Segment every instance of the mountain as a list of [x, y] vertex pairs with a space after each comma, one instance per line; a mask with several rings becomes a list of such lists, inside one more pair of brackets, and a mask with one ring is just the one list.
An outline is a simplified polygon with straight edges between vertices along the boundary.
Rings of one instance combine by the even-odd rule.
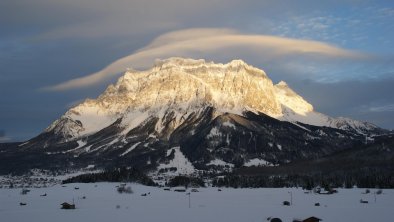
[[[275, 167], [246, 167], [235, 170], [230, 176], [233, 180], [228, 180], [226, 185], [231, 186], [257, 186], [268, 186], [263, 184], [271, 178], [282, 178], [282, 183], [274, 181], [281, 186], [301, 186], [305, 188], [321, 185], [336, 187], [346, 187], [350, 188], [354, 186], [369, 188], [394, 188], [394, 134], [386, 134], [388, 135], [375, 136], [373, 141], [348, 149], [339, 151], [316, 159], [308, 160], [298, 160], [290, 163]], [[249, 182], [248, 178], [253, 178]]]
[[20, 158], [28, 153], [30, 160], [38, 159], [32, 163], [23, 163], [24, 167], [53, 168], [85, 167], [92, 164], [101, 167], [121, 165], [135, 166], [154, 171], [182, 173], [188, 174], [200, 170], [228, 170], [232, 168], [256, 164], [275, 165], [291, 162], [295, 160], [315, 158], [354, 147], [362, 143], [366, 137], [387, 132], [372, 124], [344, 118], [334, 118], [314, 111], [313, 106], [296, 93], [283, 81], [275, 85], [264, 71], [249, 65], [238, 59], [226, 64], [217, 64], [203, 60], [176, 58], [158, 60], [152, 68], [144, 71], [128, 70], [114, 85], [110, 85], [97, 99], [88, 99], [69, 110], [38, 136], [11, 148], [2, 148], [7, 169], [20, 163], [26, 157]]

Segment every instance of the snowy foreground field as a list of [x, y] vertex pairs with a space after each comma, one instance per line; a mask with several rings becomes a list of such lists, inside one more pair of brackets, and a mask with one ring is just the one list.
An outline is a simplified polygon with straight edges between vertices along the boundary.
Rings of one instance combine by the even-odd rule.
[[[32, 188], [28, 194], [21, 195], [21, 189], [0, 189], [0, 222], [20, 222], [27, 221], [54, 222], [87, 221], [101, 222], [130, 221], [143, 222], [166, 221], [177, 222], [192, 221], [199, 222], [203, 221], [224, 222], [258, 222], [267, 221], [267, 217], [278, 217], [284, 221], [291, 221], [295, 218], [304, 219], [311, 216], [316, 216], [326, 222], [352, 221], [357, 222], [366, 221], [393, 221], [394, 201], [394, 190], [383, 190], [383, 194], [376, 196], [376, 202], [373, 194], [375, 190], [371, 190], [371, 194], [362, 194], [366, 189], [338, 189], [339, 193], [331, 195], [306, 194], [302, 189], [278, 189], [270, 188], [248, 189], [241, 189], [223, 188], [221, 192], [216, 188], [198, 188], [199, 192], [191, 192], [191, 208], [189, 208], [189, 196], [185, 193], [166, 191], [161, 188], [151, 187], [135, 184], [127, 184], [132, 186], [133, 194], [119, 194], [116, 190], [117, 183], [97, 183], [93, 184], [67, 184], [65, 188], [60, 185], [48, 188]], [[60, 209], [60, 204], [64, 202], [73, 203], [73, 198], [77, 209], [73, 210], [66, 210]], [[283, 206], [282, 202], [286, 200], [290, 201], [290, 191], [293, 199], [293, 206]], [[367, 200], [368, 204], [360, 203], [360, 199]], [[20, 202], [28, 204], [20, 207]], [[320, 206], [313, 206], [319, 201]], [[146, 192], [147, 196], [140, 196]], [[48, 196], [40, 196], [46, 193]]]

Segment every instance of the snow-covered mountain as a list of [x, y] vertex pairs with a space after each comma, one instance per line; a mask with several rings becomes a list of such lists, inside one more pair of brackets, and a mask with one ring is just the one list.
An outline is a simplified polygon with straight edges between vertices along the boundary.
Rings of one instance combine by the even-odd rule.
[[[110, 165], [114, 163], [143, 166], [152, 169], [164, 169], [166, 165], [173, 167], [175, 163], [185, 162], [183, 167], [188, 173], [191, 169], [222, 168], [248, 166], [254, 163], [269, 165], [281, 164], [301, 158], [311, 158], [327, 154], [333, 151], [347, 148], [356, 145], [367, 134], [384, 131], [372, 124], [344, 118], [334, 118], [314, 111], [313, 106], [296, 93], [283, 81], [275, 85], [264, 71], [249, 65], [240, 60], [234, 60], [226, 64], [217, 64], [203, 60], [176, 58], [157, 61], [152, 68], [144, 71], [128, 70], [114, 85], [110, 85], [97, 99], [88, 99], [67, 111], [64, 115], [54, 122], [40, 135], [19, 146], [20, 150], [34, 150], [49, 156], [69, 155], [73, 157], [73, 163]], [[182, 157], [182, 162], [175, 159]]]
[[242, 111], [249, 110], [261, 112], [271, 116], [277, 116], [281, 114], [281, 107], [276, 98], [272, 82], [263, 71], [248, 65], [242, 61], [235, 60], [227, 64], [220, 64], [208, 63], [203, 60], [196, 60], [176, 58], [166, 60], [158, 61], [153, 68], [146, 71], [128, 71], [118, 81], [115, 85], [110, 85], [103, 94], [95, 100], [88, 100], [71, 109], [57, 121], [52, 124], [46, 131], [55, 131], [64, 135], [65, 139], [73, 139], [94, 133], [110, 125], [118, 119], [122, 117], [122, 123], [126, 131], [133, 129], [149, 117], [154, 116], [159, 118], [156, 128], [157, 133], [168, 127], [163, 121], [163, 117], [171, 111], [175, 113], [171, 128], [176, 129], [191, 113], [203, 107], [209, 106], [216, 107], [218, 114], [227, 112], [242, 115]]
[[216, 64], [202, 60], [197, 60], [177, 58], [172, 58], [165, 60], [157, 61], [153, 68], [146, 71], [128, 71], [118, 81], [115, 85], [110, 85], [103, 94], [94, 100], [89, 99], [71, 109], [58, 120], [45, 130], [52, 131], [63, 135], [65, 140], [75, 139], [95, 133], [110, 125], [120, 118], [122, 119], [121, 124], [127, 132], [136, 127], [144, 121], [153, 116], [157, 117], [156, 133], [161, 133], [163, 129], [169, 127], [163, 120], [164, 116], [170, 112], [174, 112], [174, 119], [171, 123], [172, 130], [176, 129], [191, 113], [203, 107], [210, 106], [215, 107], [217, 115], [224, 113], [232, 113], [242, 116], [243, 111], [250, 111], [256, 113], [263, 113], [274, 118], [285, 121], [350, 130], [355, 130], [361, 133], [378, 128], [372, 124], [343, 118], [333, 118], [314, 111], [313, 106], [296, 93], [283, 81], [275, 85], [271, 81], [263, 71], [251, 66], [240, 60], [234, 60], [227, 64]]

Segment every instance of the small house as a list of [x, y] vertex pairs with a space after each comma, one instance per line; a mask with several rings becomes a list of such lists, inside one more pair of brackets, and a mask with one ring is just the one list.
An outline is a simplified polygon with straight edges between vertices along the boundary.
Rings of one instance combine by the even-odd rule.
[[318, 222], [322, 220], [322, 219], [312, 216], [312, 217], [307, 218], [301, 221], [304, 222]]
[[286, 206], [290, 206], [290, 202], [288, 201], [283, 201], [283, 205]]
[[361, 199], [360, 198], [360, 203], [368, 204], [368, 201]]
[[25, 195], [29, 192], [31, 191], [28, 189], [22, 189], [21, 194], [24, 195]]
[[75, 209], [75, 204], [70, 204], [66, 202], [65, 202], [60, 205], [62, 206], [61, 209]]
[[328, 190], [319, 190], [321, 191], [317, 193], [319, 194], [326, 195], [332, 195], [330, 194], [338, 193], [338, 191], [334, 189], [330, 189]]
[[176, 192], [186, 192], [186, 188], [182, 187], [175, 187], [174, 190]]

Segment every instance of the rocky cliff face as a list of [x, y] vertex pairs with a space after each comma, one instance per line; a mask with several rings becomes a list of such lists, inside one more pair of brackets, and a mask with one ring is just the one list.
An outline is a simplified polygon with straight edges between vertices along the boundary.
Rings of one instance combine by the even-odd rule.
[[335, 151], [352, 147], [365, 137], [361, 134], [376, 133], [382, 131], [372, 124], [341, 118], [336, 119], [314, 111], [312, 106], [283, 82], [274, 85], [263, 71], [251, 66], [240, 60], [234, 60], [227, 64], [217, 64], [200, 60], [173, 58], [159, 61], [150, 69], [145, 71], [127, 71], [114, 85], [110, 85], [97, 99], [88, 99], [69, 110], [37, 137], [19, 146], [19, 150], [35, 150], [49, 156], [73, 156], [73, 163], [103, 165], [110, 165], [114, 163], [142, 166], [152, 169], [165, 169], [168, 164], [174, 162], [174, 157], [181, 157], [191, 162], [183, 166], [191, 166], [201, 169], [220, 167], [237, 167], [247, 164], [279, 164], [289, 162], [297, 159], [318, 157]]
[[[299, 122], [312, 125], [325, 126], [336, 128], [352, 128], [356, 125], [360, 128], [364, 127], [361, 122], [354, 121], [350, 124], [342, 118], [337, 120], [315, 112], [313, 106], [296, 93], [283, 81], [275, 86], [263, 71], [251, 66], [240, 60], [234, 60], [227, 64], [219, 64], [209, 63], [202, 60], [197, 60], [176, 58], [156, 62], [155, 66], [149, 70], [143, 71], [129, 71], [114, 85], [110, 85], [103, 94], [94, 100], [89, 99], [71, 109], [63, 116], [45, 130], [63, 134], [66, 140], [74, 139], [97, 132], [113, 123], [120, 118], [124, 119], [121, 123], [130, 130], [149, 116], [156, 116], [161, 120], [165, 114], [171, 110], [176, 113], [175, 129], [192, 112], [206, 106], [215, 107], [218, 114], [227, 112], [240, 115], [247, 110], [257, 113], [263, 113], [271, 117], [292, 122]], [[164, 127], [162, 121], [156, 126], [158, 131]], [[368, 125], [368, 129], [373, 127], [372, 123]]]
[[[143, 117], [147, 112], [151, 115], [160, 117], [168, 110], [176, 110], [180, 122], [187, 114], [203, 106], [211, 106], [216, 108], [218, 112], [228, 112], [240, 114], [247, 109], [273, 116], [279, 116], [282, 111], [280, 104], [275, 95], [275, 89], [271, 81], [263, 71], [248, 65], [242, 61], [235, 60], [227, 64], [220, 64], [208, 63], [203, 60], [173, 58], [157, 62], [152, 69], [145, 71], [129, 71], [114, 85], [110, 85], [103, 94], [95, 100], [87, 100], [81, 104], [69, 110], [61, 119], [50, 126], [46, 131], [56, 130], [61, 132], [69, 138], [75, 138], [93, 133], [113, 123], [116, 119], [128, 116], [132, 119]], [[130, 125], [128, 121], [123, 125]]]

